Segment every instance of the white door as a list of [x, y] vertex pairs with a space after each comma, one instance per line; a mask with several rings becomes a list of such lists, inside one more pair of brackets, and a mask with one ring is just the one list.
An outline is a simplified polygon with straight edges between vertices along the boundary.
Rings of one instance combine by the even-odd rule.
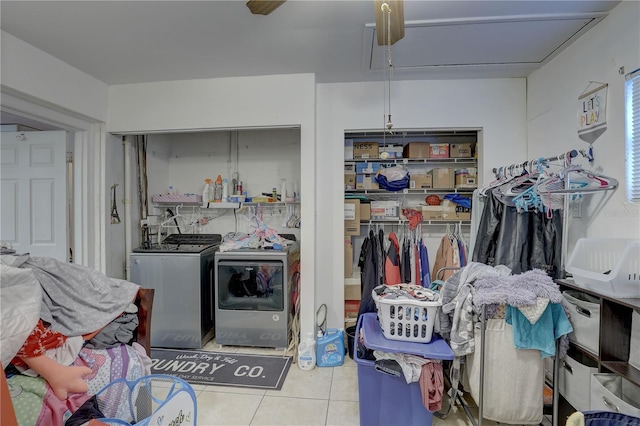
[[0, 198], [1, 205], [0, 242], [11, 246], [19, 253], [30, 253], [35, 256], [52, 257], [65, 262], [68, 258], [67, 248], [66, 169], [66, 131], [37, 131], [35, 132], [0, 132], [0, 145], [1, 149], [0, 162]]

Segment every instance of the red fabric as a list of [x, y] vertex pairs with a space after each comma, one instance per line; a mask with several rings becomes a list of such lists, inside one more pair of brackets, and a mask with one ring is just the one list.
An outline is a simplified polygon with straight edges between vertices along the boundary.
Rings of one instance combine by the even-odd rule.
[[[396, 285], [402, 283], [402, 279], [400, 271], [400, 247], [396, 236], [392, 231], [388, 237], [391, 243], [388, 254], [385, 258], [385, 284], [390, 285]], [[392, 258], [395, 259], [396, 263], [393, 262]]]
[[440, 410], [442, 405], [442, 400], [444, 392], [444, 382], [442, 365], [439, 363], [433, 362], [429, 362], [422, 365], [421, 374], [419, 380], [419, 384], [421, 389], [423, 404], [428, 411], [433, 412]]
[[44, 355], [47, 350], [56, 348], [63, 345], [66, 341], [67, 337], [60, 333], [45, 327], [44, 322], [40, 319], [38, 323], [34, 328], [30, 334], [12, 362], [15, 365], [26, 366], [19, 358], [32, 358]]

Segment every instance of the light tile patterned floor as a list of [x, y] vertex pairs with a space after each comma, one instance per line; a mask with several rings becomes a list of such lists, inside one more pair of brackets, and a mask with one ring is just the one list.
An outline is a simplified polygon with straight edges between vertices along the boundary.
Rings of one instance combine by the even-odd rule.
[[[238, 388], [217, 386], [193, 385], [198, 404], [198, 426], [221, 426], [232, 425], [247, 426], [310, 425], [359, 426], [359, 408], [357, 366], [355, 362], [347, 356], [343, 365], [338, 367], [317, 367], [310, 371], [302, 371], [293, 363], [280, 391]], [[203, 350], [238, 353], [283, 354], [271, 349], [218, 346], [212, 340]], [[444, 419], [433, 418], [433, 425], [472, 425], [461, 409]], [[495, 422], [484, 421], [483, 425], [495, 425]], [[477, 416], [477, 408], [473, 413]]]

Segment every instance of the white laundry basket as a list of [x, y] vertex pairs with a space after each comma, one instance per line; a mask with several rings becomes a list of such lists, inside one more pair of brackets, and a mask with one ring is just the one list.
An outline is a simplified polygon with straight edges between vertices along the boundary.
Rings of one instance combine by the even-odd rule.
[[[428, 343], [432, 340], [434, 327], [438, 309], [441, 305], [441, 301], [415, 300], [404, 298], [393, 299], [381, 297], [377, 294], [376, 289], [372, 289], [372, 296], [376, 305], [378, 318], [384, 337], [390, 340], [395, 340], [420, 343]], [[411, 290], [416, 287], [421, 291], [436, 294], [430, 290], [418, 286], [405, 284], [389, 287], [405, 288]]]
[[566, 265], [566, 271], [572, 274], [575, 282], [580, 286], [616, 298], [635, 298], [640, 297], [640, 240], [634, 239], [594, 238], [580, 238], [577, 243]]

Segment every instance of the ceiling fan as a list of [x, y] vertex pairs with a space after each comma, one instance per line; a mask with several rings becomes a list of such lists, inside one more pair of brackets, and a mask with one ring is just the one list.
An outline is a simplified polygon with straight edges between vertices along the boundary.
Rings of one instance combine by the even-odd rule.
[[[403, 38], [405, 34], [404, 17], [404, 0], [374, 0], [374, 11], [376, 22], [377, 42], [379, 46], [390, 44], [391, 45]], [[269, 15], [287, 0], [278, 1], [267, 0], [249, 0], [245, 3], [253, 14]], [[388, 28], [390, 33], [390, 38], [388, 38], [386, 28]], [[388, 6], [383, 7], [384, 3]]]

